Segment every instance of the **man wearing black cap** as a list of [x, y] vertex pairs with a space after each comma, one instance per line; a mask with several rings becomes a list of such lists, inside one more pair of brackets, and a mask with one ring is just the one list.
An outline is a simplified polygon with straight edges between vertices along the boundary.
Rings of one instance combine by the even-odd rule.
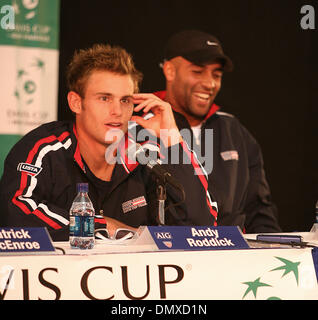
[[[223, 72], [232, 71], [233, 67], [232, 61], [225, 55], [218, 39], [207, 33], [195, 30], [186, 30], [173, 35], [167, 42], [164, 52], [163, 70], [166, 80], [166, 91], [157, 92], [156, 95], [167, 101], [172, 105], [176, 122], [180, 130], [188, 130], [190, 134], [187, 142], [196, 152], [204, 167], [212, 169], [208, 171], [209, 181], [209, 191], [217, 201], [219, 211], [217, 225], [237, 225], [248, 233], [271, 232], [281, 232], [276, 215], [276, 208], [272, 201], [269, 187], [265, 177], [262, 153], [258, 143], [241, 123], [232, 115], [217, 110], [221, 109], [213, 102], [220, 89]], [[214, 154], [212, 159], [207, 160], [209, 152]], [[213, 162], [213, 169], [211, 164], [206, 161]]]

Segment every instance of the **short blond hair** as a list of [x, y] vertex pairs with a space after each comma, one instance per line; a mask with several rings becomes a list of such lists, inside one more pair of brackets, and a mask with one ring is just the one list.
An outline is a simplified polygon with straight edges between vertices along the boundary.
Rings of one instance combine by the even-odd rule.
[[84, 98], [85, 89], [88, 78], [91, 75], [92, 71], [100, 70], [109, 71], [118, 74], [131, 76], [134, 83], [134, 89], [135, 93], [139, 92], [139, 86], [142, 80], [143, 76], [141, 72], [137, 70], [134, 64], [132, 56], [124, 49], [122, 47], [103, 44], [94, 44], [91, 48], [79, 50], [75, 52], [71, 61], [68, 66], [66, 74], [68, 87], [69, 91], [74, 91]]

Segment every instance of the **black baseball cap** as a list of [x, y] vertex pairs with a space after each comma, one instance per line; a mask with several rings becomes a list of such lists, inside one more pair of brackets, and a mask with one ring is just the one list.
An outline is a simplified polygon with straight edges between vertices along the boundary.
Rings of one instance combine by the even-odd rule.
[[220, 41], [214, 36], [204, 32], [197, 30], [185, 30], [172, 35], [168, 40], [164, 49], [164, 60], [169, 60], [175, 57], [180, 56], [193, 63], [197, 65], [203, 65], [217, 61], [219, 61], [223, 65], [224, 71], [233, 71], [233, 64], [230, 58], [224, 54]]

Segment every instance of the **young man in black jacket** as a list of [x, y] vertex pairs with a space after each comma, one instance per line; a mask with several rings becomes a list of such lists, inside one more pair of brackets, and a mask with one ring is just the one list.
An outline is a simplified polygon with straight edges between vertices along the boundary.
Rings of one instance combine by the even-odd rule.
[[[170, 136], [165, 139], [166, 145], [162, 147], [189, 159], [188, 164], [174, 165], [167, 162], [164, 167], [184, 188], [186, 198], [184, 202], [179, 191], [168, 185], [166, 203], [170, 208], [165, 212], [170, 223], [185, 225], [215, 225], [217, 212], [209, 195], [206, 177], [194, 174], [198, 167], [198, 163], [182, 139], [175, 122], [170, 104], [151, 94], [137, 93], [141, 75], [136, 69], [130, 56], [123, 48], [106, 45], [96, 45], [91, 48], [75, 53], [67, 72], [69, 89], [68, 104], [75, 116], [75, 122], [58, 121], [45, 124], [28, 133], [12, 148], [5, 162], [4, 171], [0, 184], [1, 222], [3, 226], [47, 227], [54, 241], [68, 240], [69, 228], [69, 210], [76, 195], [76, 184], [80, 182], [89, 182], [89, 195], [93, 203], [96, 213], [95, 223], [107, 227], [110, 234], [114, 234], [116, 229], [122, 227], [134, 229], [141, 225], [149, 225], [158, 223], [156, 203], [156, 179], [144, 165], [140, 165], [132, 159], [128, 159], [127, 150], [134, 142], [128, 134], [128, 120], [141, 121], [138, 116], [132, 117], [133, 110], [147, 112], [151, 110], [155, 116], [147, 121], [142, 120], [145, 128], [150, 129], [156, 136], [160, 136], [162, 129], [170, 131]], [[177, 207], [169, 206], [181, 202]]]
[[175, 34], [169, 39], [164, 50], [164, 62], [162, 66], [166, 81], [166, 91], [156, 92], [157, 96], [171, 104], [176, 122], [180, 131], [186, 129], [192, 133], [184, 138], [197, 154], [209, 176], [209, 191], [215, 198], [218, 204], [218, 225], [237, 225], [248, 233], [269, 232], [279, 232], [280, 228], [277, 219], [276, 208], [271, 199], [270, 189], [266, 180], [263, 164], [262, 152], [257, 142], [244, 126], [233, 115], [219, 111], [219, 107], [213, 102], [221, 87], [223, 71], [232, 71], [232, 62], [223, 52], [220, 42], [212, 35], [196, 30], [186, 30]]

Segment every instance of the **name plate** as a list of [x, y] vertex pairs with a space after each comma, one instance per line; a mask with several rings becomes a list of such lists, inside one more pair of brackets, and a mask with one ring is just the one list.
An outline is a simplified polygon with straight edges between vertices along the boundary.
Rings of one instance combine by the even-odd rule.
[[152, 238], [159, 249], [164, 250], [170, 249], [173, 250], [225, 250], [248, 249], [249, 245], [244, 238], [239, 227], [235, 226], [218, 226], [220, 227], [204, 226], [147, 226], [148, 230]]
[[55, 249], [53, 245], [49, 234], [46, 228], [36, 228], [16, 227], [0, 228], [0, 255], [22, 254], [35, 254], [54, 253]]

